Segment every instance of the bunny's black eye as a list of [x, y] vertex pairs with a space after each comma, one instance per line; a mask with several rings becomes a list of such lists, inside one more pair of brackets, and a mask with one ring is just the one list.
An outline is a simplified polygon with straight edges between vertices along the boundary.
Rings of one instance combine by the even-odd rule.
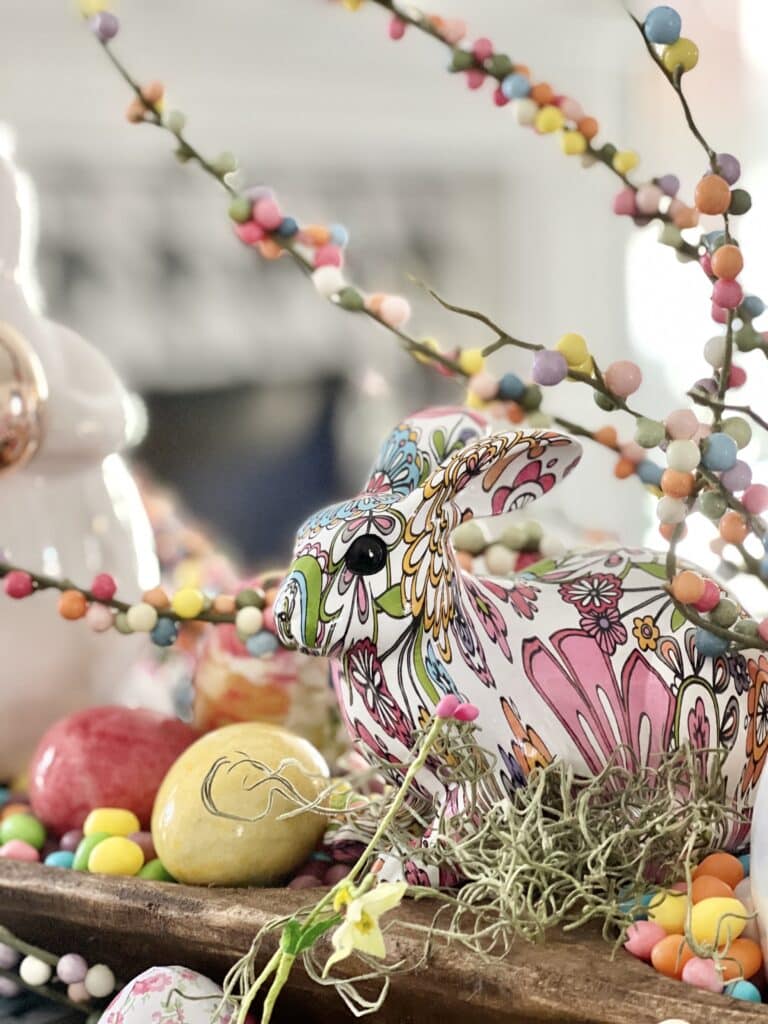
[[387, 564], [387, 548], [384, 542], [378, 537], [372, 534], [368, 534], [357, 538], [350, 546], [344, 557], [346, 567], [353, 573], [357, 575], [371, 575], [379, 571]]

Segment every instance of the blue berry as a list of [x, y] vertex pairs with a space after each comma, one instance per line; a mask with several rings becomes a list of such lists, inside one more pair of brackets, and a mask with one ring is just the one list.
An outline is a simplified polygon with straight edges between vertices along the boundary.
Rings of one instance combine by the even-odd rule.
[[161, 616], [150, 634], [152, 641], [156, 646], [163, 647], [170, 647], [175, 641], [178, 634], [178, 628], [176, 622], [169, 618]]
[[738, 448], [735, 440], [726, 433], [714, 433], [709, 436], [704, 443], [702, 462], [706, 469], [719, 472], [731, 469], [737, 461]]
[[528, 96], [531, 90], [531, 84], [529, 80], [525, 75], [518, 73], [513, 73], [505, 77], [501, 83], [501, 90], [504, 96], [509, 100], [523, 98]]
[[643, 460], [637, 465], [636, 472], [640, 479], [644, 484], [658, 486], [660, 485], [663, 469], [650, 460]]
[[262, 630], [246, 639], [245, 645], [248, 651], [252, 656], [257, 657], [270, 654], [277, 650], [279, 645], [275, 636], [270, 632], [266, 630]]
[[286, 238], [291, 237], [299, 231], [298, 224], [294, 218], [290, 217], [284, 217], [276, 232], [281, 237]]
[[716, 657], [725, 653], [728, 647], [728, 641], [700, 627], [696, 629], [695, 640], [695, 645], [699, 654], [705, 657]]
[[676, 43], [679, 38], [682, 26], [681, 18], [677, 11], [668, 6], [660, 6], [652, 9], [646, 17], [643, 26], [645, 35], [649, 42], [659, 45]]
[[346, 228], [340, 224], [334, 224], [329, 227], [330, 237], [330, 241], [334, 244], [342, 248], [346, 247], [349, 241], [349, 234]]
[[512, 401], [519, 401], [523, 396], [526, 390], [524, 382], [515, 374], [510, 372], [503, 375], [499, 382], [499, 387], [498, 396], [501, 400]]
[[741, 312], [745, 315], [752, 318], [760, 316], [764, 311], [766, 307], [764, 302], [758, 296], [752, 295], [747, 295], [741, 303]]

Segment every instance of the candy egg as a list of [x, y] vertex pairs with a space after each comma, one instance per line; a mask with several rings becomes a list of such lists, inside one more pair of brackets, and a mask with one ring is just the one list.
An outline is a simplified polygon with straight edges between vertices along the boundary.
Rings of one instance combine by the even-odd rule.
[[726, 883], [720, 879], [713, 876], [705, 875], [699, 875], [694, 879], [691, 889], [691, 895], [692, 903], [696, 904], [705, 899], [716, 897], [732, 898], [734, 895], [733, 889]]
[[723, 981], [715, 963], [712, 959], [705, 959], [693, 956], [684, 966], [682, 972], [682, 980], [698, 988], [714, 992], [721, 992], [723, 988]]
[[693, 871], [693, 878], [695, 879], [703, 875], [711, 876], [719, 879], [729, 885], [732, 889], [741, 882], [745, 875], [743, 865], [738, 857], [724, 851], [718, 851], [706, 856]]
[[740, 901], [734, 898], [712, 897], [694, 905], [691, 912], [691, 934], [697, 943], [711, 945], [722, 945], [740, 936], [746, 924], [746, 909]]
[[660, 973], [666, 976], [680, 979], [685, 964], [695, 955], [692, 950], [681, 934], [670, 934], [658, 942], [651, 951], [651, 964]]
[[723, 949], [721, 967], [723, 979], [729, 981], [741, 978], [748, 979], [754, 976], [760, 969], [763, 959], [760, 945], [751, 938], [739, 937], [732, 942], [727, 950]]
[[624, 948], [633, 955], [641, 959], [650, 960], [652, 951], [659, 942], [666, 937], [666, 931], [658, 924], [651, 921], [636, 921], [627, 929], [627, 938], [624, 944]]
[[689, 902], [685, 894], [669, 891], [657, 895], [649, 905], [648, 912], [649, 919], [660, 925], [669, 934], [683, 934]]

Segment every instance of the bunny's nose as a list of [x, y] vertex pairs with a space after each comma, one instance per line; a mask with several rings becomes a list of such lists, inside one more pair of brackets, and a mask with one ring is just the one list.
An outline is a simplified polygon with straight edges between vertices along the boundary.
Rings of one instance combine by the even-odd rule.
[[273, 609], [277, 634], [282, 644], [287, 647], [294, 648], [298, 645], [292, 620], [295, 616], [294, 611], [295, 598], [289, 581], [285, 581], [278, 592]]

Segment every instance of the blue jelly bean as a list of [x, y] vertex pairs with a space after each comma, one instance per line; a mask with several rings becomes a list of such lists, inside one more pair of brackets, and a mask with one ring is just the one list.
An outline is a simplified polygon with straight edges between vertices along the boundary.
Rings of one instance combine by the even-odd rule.
[[750, 982], [745, 980], [739, 980], [729, 983], [725, 988], [725, 993], [733, 998], [756, 1003], [761, 1003], [762, 999], [758, 988]]
[[751, 858], [749, 853], [747, 853], [739, 856], [738, 858], [741, 863], [744, 870], [745, 877], [749, 877], [750, 873], [750, 868]]
[[277, 639], [272, 633], [266, 630], [261, 631], [247, 638], [245, 645], [249, 653], [253, 656], [258, 657], [273, 653], [279, 646]]
[[649, 42], [659, 45], [675, 43], [679, 39], [682, 26], [682, 21], [678, 12], [669, 6], [660, 6], [652, 9], [646, 16], [643, 27], [645, 35]]
[[526, 390], [525, 383], [515, 374], [510, 372], [504, 374], [499, 381], [498, 397], [502, 400], [513, 401], [517, 401], [522, 398]]
[[153, 629], [150, 634], [152, 640], [154, 644], [160, 647], [170, 647], [175, 641], [178, 634], [178, 628], [176, 622], [166, 617], [161, 617]]
[[504, 96], [509, 100], [523, 98], [528, 96], [531, 90], [531, 85], [530, 81], [525, 75], [518, 73], [513, 73], [505, 77], [501, 83], [501, 90]]
[[726, 433], [713, 433], [705, 441], [702, 461], [705, 468], [715, 471], [725, 471], [731, 469], [737, 461], [738, 450], [736, 441]]
[[725, 653], [728, 647], [728, 641], [700, 627], [696, 629], [695, 644], [697, 650], [699, 654], [705, 657], [716, 657]]
[[298, 224], [294, 218], [290, 217], [284, 217], [276, 232], [281, 237], [287, 238], [291, 237], [297, 233], [299, 229]]
[[663, 469], [650, 460], [642, 460], [636, 467], [637, 474], [643, 483], [649, 485], [660, 486]]
[[47, 855], [44, 861], [45, 865], [59, 868], [72, 869], [74, 861], [74, 852], [63, 850], [58, 850]]
[[330, 239], [331, 242], [336, 245], [343, 248], [349, 243], [349, 234], [347, 229], [341, 224], [334, 224], [329, 227]]
[[755, 295], [748, 295], [743, 300], [740, 308], [744, 315], [753, 318], [760, 316], [764, 311], [766, 307], [762, 299]]
[[4, 786], [0, 786], [0, 806], [2, 806], [9, 802], [11, 795], [11, 790]]

